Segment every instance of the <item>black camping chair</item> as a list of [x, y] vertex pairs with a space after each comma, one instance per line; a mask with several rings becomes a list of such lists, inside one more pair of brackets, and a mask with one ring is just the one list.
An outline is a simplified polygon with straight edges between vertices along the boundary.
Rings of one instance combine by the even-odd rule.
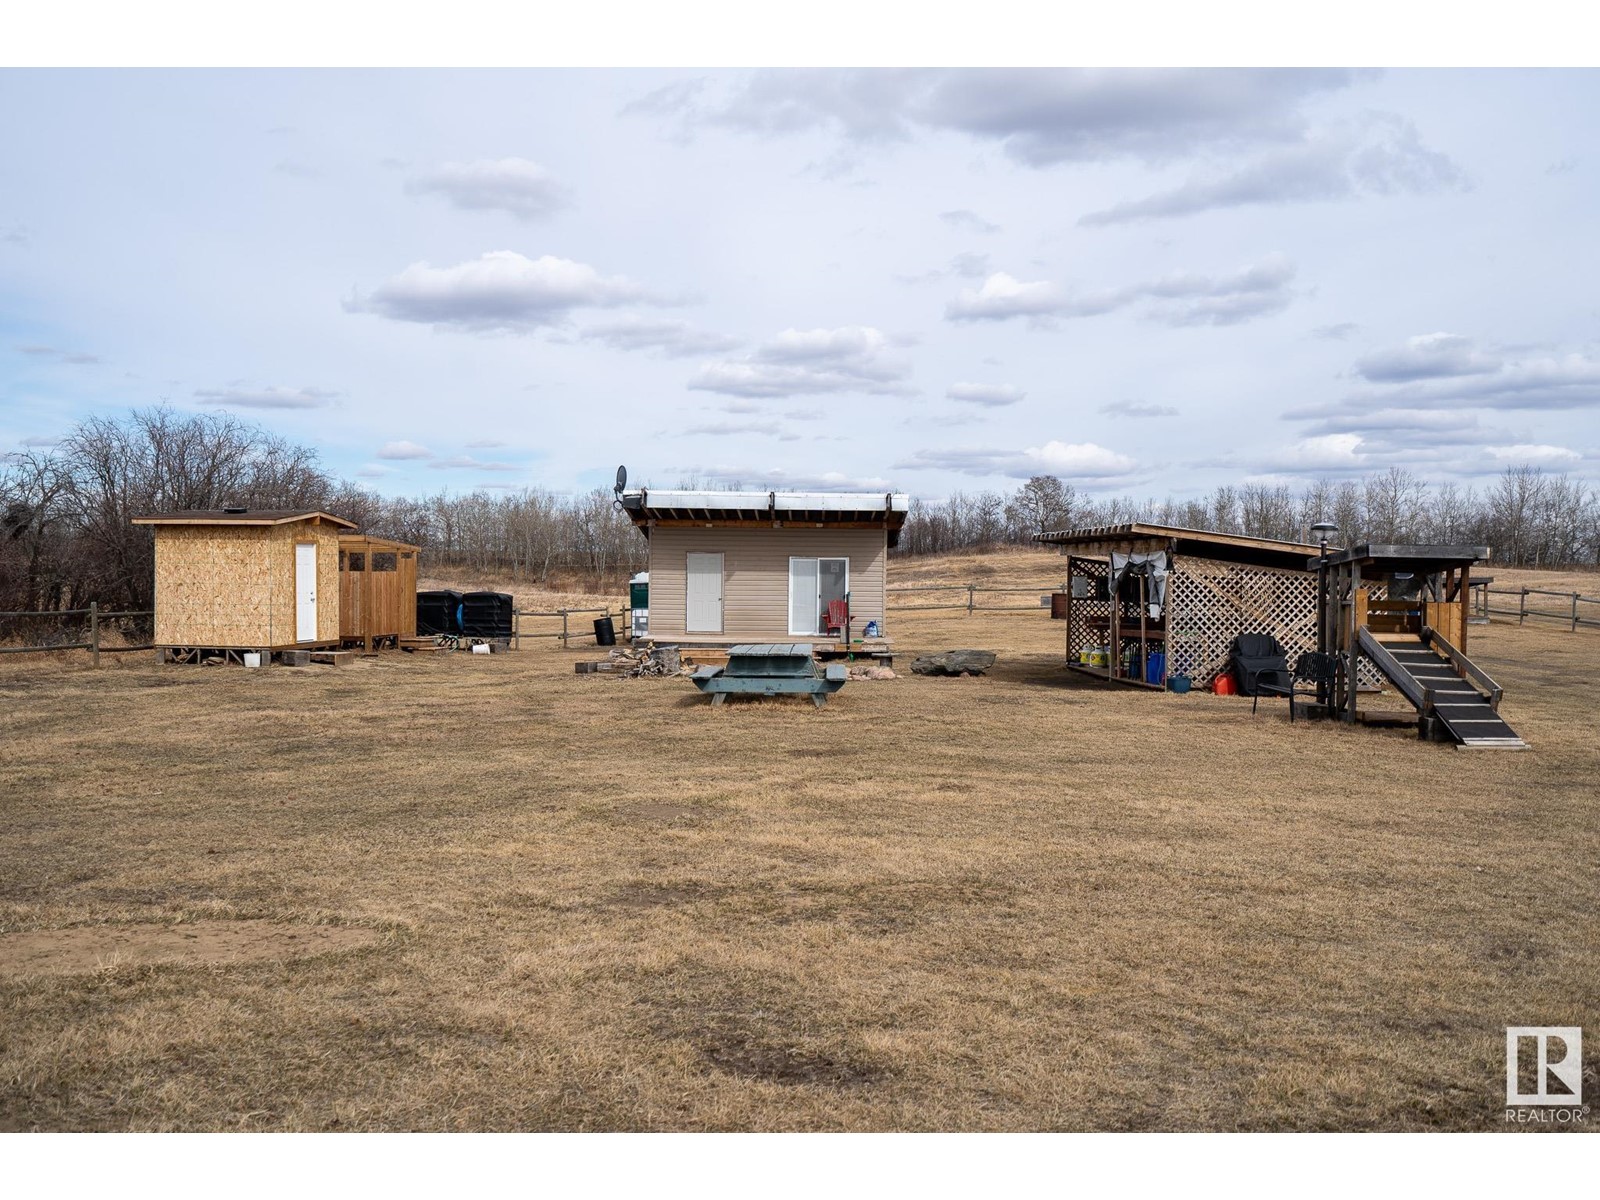
[[1263, 672], [1258, 681], [1258, 690], [1254, 695], [1252, 713], [1256, 711], [1260, 695], [1282, 695], [1288, 700], [1290, 720], [1294, 724], [1296, 699], [1302, 694], [1314, 698], [1324, 684], [1332, 686], [1340, 664], [1337, 656], [1319, 652], [1307, 652], [1298, 656], [1292, 672]]
[[1237, 636], [1230, 656], [1232, 669], [1241, 694], [1258, 698], [1264, 692], [1270, 695], [1286, 695], [1293, 683], [1282, 646], [1268, 634], [1244, 633]]

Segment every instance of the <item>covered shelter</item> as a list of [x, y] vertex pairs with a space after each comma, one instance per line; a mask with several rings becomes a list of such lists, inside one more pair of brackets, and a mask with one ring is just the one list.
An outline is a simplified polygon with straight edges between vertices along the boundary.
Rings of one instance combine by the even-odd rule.
[[132, 524], [153, 526], [155, 558], [155, 646], [164, 651], [259, 651], [336, 648], [340, 643], [339, 532], [356, 528], [352, 522], [319, 510], [225, 509], [156, 513], [133, 518]]
[[1066, 660], [1069, 667], [1104, 679], [1150, 688], [1164, 688], [1169, 674], [1182, 674], [1201, 687], [1226, 670], [1235, 638], [1242, 633], [1271, 634], [1290, 657], [1317, 646], [1315, 577], [1307, 557], [1319, 553], [1318, 545], [1140, 522], [1040, 533], [1034, 541], [1060, 547], [1066, 558]]
[[383, 646], [397, 646], [400, 638], [416, 637], [418, 546], [348, 530], [338, 535], [340, 641], [346, 644], [360, 643], [367, 651]]
[[1308, 559], [1318, 581], [1318, 650], [1337, 657], [1339, 673], [1319, 700], [1323, 711], [1347, 722], [1388, 719], [1388, 714], [1363, 712], [1358, 703], [1358, 690], [1347, 685], [1374, 670], [1414, 708], [1419, 735], [1472, 748], [1525, 748], [1525, 743], [1498, 713], [1502, 690], [1467, 654], [1473, 566], [1490, 558], [1488, 546], [1428, 544], [1365, 544]]
[[819, 653], [887, 653], [886, 562], [888, 548], [896, 544], [910, 505], [903, 493], [658, 490], [643, 488], [618, 492], [620, 506], [649, 543], [649, 639], [657, 643], [698, 646], [809, 641]]

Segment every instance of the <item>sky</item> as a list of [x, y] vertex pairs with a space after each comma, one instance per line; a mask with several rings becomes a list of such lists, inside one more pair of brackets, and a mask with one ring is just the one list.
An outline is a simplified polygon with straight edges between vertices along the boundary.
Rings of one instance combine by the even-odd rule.
[[140, 71], [0, 70], [0, 451], [49, 445], [83, 417], [151, 405], [238, 415], [318, 450], [327, 469], [385, 494], [608, 487], [620, 463], [636, 485], [898, 489], [931, 499], [1054, 474], [1090, 493], [1185, 498], [1227, 482], [1336, 480], [1401, 466], [1427, 479], [1480, 487], [1513, 464], [1600, 478], [1600, 132], [1600, 72], [1552, 70], [726, 70]]

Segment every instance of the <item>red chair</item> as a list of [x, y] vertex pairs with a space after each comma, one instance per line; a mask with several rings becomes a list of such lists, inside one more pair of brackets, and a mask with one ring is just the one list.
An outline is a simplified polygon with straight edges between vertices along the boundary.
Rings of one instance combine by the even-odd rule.
[[825, 632], [829, 634], [838, 634], [847, 642], [850, 617], [848, 600], [844, 599], [828, 601], [825, 625]]

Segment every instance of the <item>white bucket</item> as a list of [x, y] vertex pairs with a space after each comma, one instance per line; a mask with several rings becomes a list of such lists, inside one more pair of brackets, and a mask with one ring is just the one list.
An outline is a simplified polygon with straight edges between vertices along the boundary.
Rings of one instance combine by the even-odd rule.
[[491, 653], [491, 646], [482, 643], [472, 646], [472, 653], [477, 654], [487, 654]]
[[259, 652], [244, 652], [243, 657], [244, 666], [248, 668], [259, 668], [262, 664], [262, 654]]

